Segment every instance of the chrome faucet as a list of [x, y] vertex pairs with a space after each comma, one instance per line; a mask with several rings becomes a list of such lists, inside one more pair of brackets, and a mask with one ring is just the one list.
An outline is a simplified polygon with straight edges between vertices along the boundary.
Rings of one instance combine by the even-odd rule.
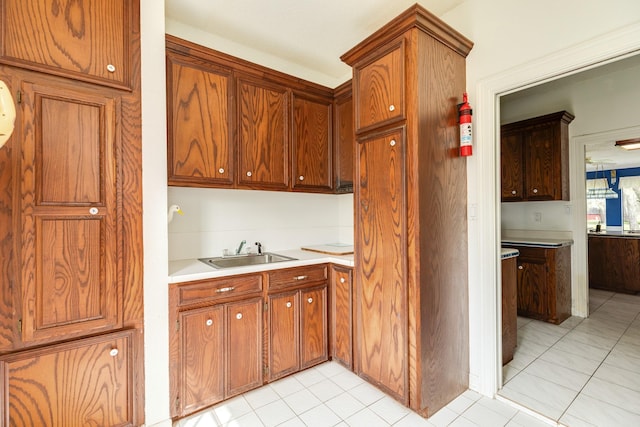
[[242, 240], [235, 253], [237, 255], [239, 255], [241, 252], [243, 248], [246, 243], [246, 240]]
[[258, 255], [262, 255], [262, 244], [259, 242], [255, 242], [255, 244], [257, 247], [257, 253]]

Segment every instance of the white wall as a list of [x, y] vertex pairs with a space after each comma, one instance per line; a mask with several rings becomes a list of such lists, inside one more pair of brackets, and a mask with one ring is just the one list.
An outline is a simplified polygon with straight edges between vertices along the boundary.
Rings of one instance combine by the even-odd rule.
[[249, 246], [258, 241], [262, 243], [265, 251], [296, 249], [304, 245], [338, 242], [353, 243], [353, 220], [343, 205], [352, 205], [353, 195], [314, 194], [268, 191], [169, 187], [169, 204], [179, 204], [185, 215], [175, 215], [169, 226], [169, 260], [196, 258], [222, 255], [223, 249], [235, 249], [243, 239]]

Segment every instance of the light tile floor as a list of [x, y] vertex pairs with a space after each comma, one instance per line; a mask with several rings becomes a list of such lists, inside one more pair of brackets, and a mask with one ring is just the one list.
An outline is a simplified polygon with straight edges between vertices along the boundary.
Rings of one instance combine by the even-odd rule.
[[[297, 427], [388, 427], [455, 427], [476, 426], [543, 427], [551, 425], [565, 425], [571, 427], [595, 427], [640, 426], [640, 297], [590, 290], [590, 317], [586, 319], [572, 317], [558, 326], [523, 318], [518, 319], [518, 344], [514, 360], [503, 368], [504, 386], [499, 393], [500, 399], [491, 399], [469, 390], [428, 419], [422, 418], [335, 362], [328, 362], [228, 400], [212, 408], [175, 423], [175, 427], [262, 427], [266, 426]], [[512, 400], [525, 409], [521, 410], [503, 400]], [[549, 418], [534, 416], [537, 412]]]
[[560, 425], [575, 427], [596, 427], [640, 426], [640, 296], [626, 295], [590, 289], [590, 315], [587, 319], [572, 317], [558, 326], [525, 318], [518, 318], [518, 345], [513, 360], [503, 368], [503, 386], [498, 395], [556, 421]]

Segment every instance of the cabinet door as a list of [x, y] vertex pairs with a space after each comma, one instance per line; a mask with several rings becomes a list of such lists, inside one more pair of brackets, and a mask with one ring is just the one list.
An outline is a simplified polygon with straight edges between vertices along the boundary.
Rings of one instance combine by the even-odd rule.
[[179, 316], [181, 328], [179, 356], [181, 360], [180, 365], [181, 387], [179, 403], [181, 415], [192, 412], [215, 403], [224, 399], [224, 347], [225, 343], [224, 324], [224, 305], [217, 306], [183, 312]]
[[289, 173], [288, 104], [288, 93], [285, 88], [268, 84], [239, 79], [238, 83], [238, 156], [239, 160], [238, 183], [249, 187], [271, 189], [287, 189], [289, 182]]
[[561, 193], [556, 198], [556, 188], [561, 188], [560, 177], [560, 150], [560, 144], [558, 139], [555, 135], [555, 127], [551, 124], [533, 126], [526, 130], [525, 139], [525, 195], [528, 200], [548, 200], [561, 199]]
[[225, 398], [238, 394], [261, 385], [263, 381], [262, 368], [262, 350], [263, 318], [262, 297], [236, 303], [226, 304], [227, 330], [226, 344], [227, 352], [227, 377]]
[[327, 330], [328, 326], [327, 315], [327, 288], [325, 287], [300, 291], [301, 320], [301, 369], [317, 364], [328, 359], [328, 337]]
[[108, 330], [122, 324], [118, 303], [122, 292], [119, 272], [116, 190], [119, 100], [100, 92], [71, 86], [23, 83], [23, 131], [21, 184], [23, 320], [22, 337], [25, 342], [44, 342]]
[[297, 290], [292, 292], [282, 293], [270, 296], [268, 306], [268, 313], [269, 323], [268, 327], [269, 335], [269, 379], [272, 380], [292, 373], [298, 371], [300, 366], [299, 355], [299, 299]]
[[404, 118], [405, 113], [404, 98], [404, 43], [398, 43], [385, 53], [355, 65], [354, 70], [356, 117], [356, 132], [360, 133], [368, 129], [390, 123]]
[[405, 163], [405, 141], [403, 130], [395, 130], [389, 133], [358, 141], [356, 195], [359, 204], [355, 207], [356, 241], [358, 245], [355, 253], [356, 289], [355, 297], [356, 309], [356, 369], [358, 373], [376, 384], [380, 385], [399, 400], [405, 402], [408, 395], [407, 348], [407, 275], [405, 262], [406, 234], [406, 217], [405, 182], [403, 178]]
[[524, 198], [523, 183], [524, 175], [523, 177], [524, 167], [523, 156], [522, 133], [517, 131], [515, 132], [503, 132], [501, 135], [501, 183], [502, 187], [501, 194], [502, 201], [520, 201]]
[[294, 95], [293, 102], [293, 124], [292, 128], [293, 148], [293, 174], [292, 181], [294, 189], [309, 190], [319, 190], [330, 191], [332, 187], [332, 170], [331, 117], [332, 111], [330, 102], [307, 99], [299, 95]]
[[336, 100], [335, 105], [335, 117], [334, 126], [335, 130], [334, 145], [335, 192], [346, 192], [353, 192], [354, 157], [355, 135], [354, 130], [353, 99], [349, 90], [349, 95]]
[[13, 355], [0, 359], [0, 371], [4, 375], [6, 398], [6, 406], [2, 409], [3, 425], [28, 426], [122, 426], [135, 424], [133, 413], [133, 365], [132, 330], [116, 333]]
[[178, 185], [192, 184], [214, 186], [218, 185], [227, 186], [233, 184], [233, 172], [232, 163], [233, 159], [230, 118], [231, 102], [231, 72], [202, 61], [187, 61], [174, 55], [167, 54], [167, 80], [168, 94], [167, 105], [168, 131], [168, 174], [169, 184]]
[[132, 68], [130, 62], [130, 52], [133, 34], [138, 34], [135, 24], [139, 11], [139, 0], [104, 1], [82, 0], [4, 0], [0, 26], [1, 32], [0, 61], [19, 66], [120, 88], [130, 88]]
[[335, 266], [333, 266], [331, 273], [331, 324], [332, 354], [333, 360], [338, 361], [350, 369], [352, 368], [352, 269]]
[[517, 298], [518, 314], [524, 316], [545, 319], [549, 318], [549, 295], [547, 279], [547, 263], [545, 258], [528, 258], [521, 256], [518, 259], [518, 281]]
[[611, 271], [611, 266], [608, 262], [607, 256], [606, 239], [599, 237], [588, 237], [588, 259], [589, 281], [589, 287], [598, 288], [610, 288], [609, 284], [612, 278]]

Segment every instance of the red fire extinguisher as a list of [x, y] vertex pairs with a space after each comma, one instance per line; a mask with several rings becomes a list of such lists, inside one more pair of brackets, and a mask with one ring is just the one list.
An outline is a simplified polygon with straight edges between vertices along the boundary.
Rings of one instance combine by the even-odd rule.
[[463, 103], [459, 105], [459, 115], [460, 137], [460, 156], [468, 156], [472, 155], [472, 109], [468, 102], [468, 96], [466, 92], [463, 95]]

